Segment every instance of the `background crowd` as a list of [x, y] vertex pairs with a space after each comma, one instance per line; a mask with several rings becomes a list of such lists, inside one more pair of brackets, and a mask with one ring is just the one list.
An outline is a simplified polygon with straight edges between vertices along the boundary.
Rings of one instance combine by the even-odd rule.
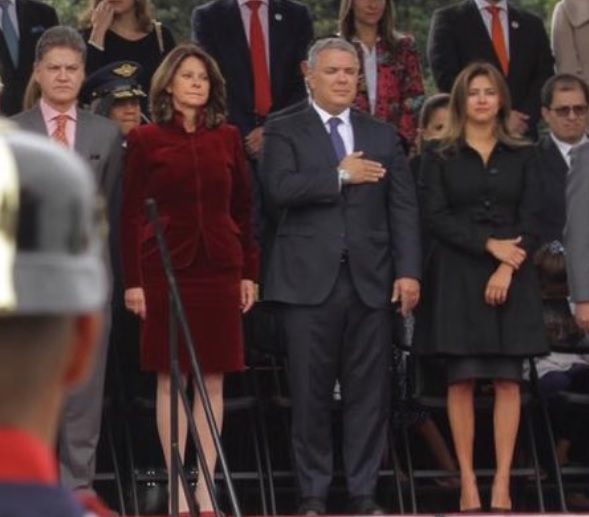
[[[420, 54], [414, 35], [398, 30], [393, 0], [340, 0], [334, 34], [315, 34], [310, 8], [294, 0], [213, 0], [193, 8], [189, 43], [155, 18], [149, 0], [90, 0], [76, 27], [60, 25], [56, 10], [38, 0], [1, 0], [0, 60], [3, 85], [0, 110], [24, 129], [46, 135], [83, 157], [92, 169], [107, 207], [111, 225], [109, 252], [102, 258], [109, 269], [112, 304], [104, 309], [105, 327], [91, 379], [67, 397], [58, 434], [61, 483], [77, 491], [93, 488], [108, 345], [140, 349], [138, 370], [156, 373], [156, 421], [166, 466], [170, 465], [170, 388], [168, 291], [152, 225], [143, 211], [146, 198], [155, 198], [218, 427], [222, 428], [224, 374], [245, 369], [242, 318], [260, 296], [283, 326], [292, 398], [292, 446], [300, 497], [299, 514], [324, 515], [333, 471], [331, 405], [336, 385], [342, 401], [343, 459], [351, 514], [383, 514], [375, 498], [379, 466], [384, 453], [391, 406], [391, 376], [404, 377], [404, 353], [393, 349], [395, 311], [416, 322], [412, 356], [443, 359], [453, 448], [449, 448], [431, 417], [420, 408], [414, 408], [413, 422], [443, 468], [458, 469], [461, 510], [478, 511], [483, 507], [472, 460], [475, 435], [474, 394], [478, 381], [489, 382], [493, 389], [496, 468], [489, 507], [501, 511], [511, 510], [510, 474], [520, 417], [520, 392], [526, 358], [536, 358], [541, 389], [548, 395], [563, 389], [587, 390], [588, 363], [583, 355], [549, 353], [551, 343], [580, 342], [589, 327], [588, 218], [588, 58], [585, 42], [589, 13], [583, 0], [563, 0], [555, 4], [550, 32], [537, 14], [504, 0], [465, 0], [436, 9], [430, 21], [425, 55]], [[556, 413], [559, 460], [565, 463], [578, 432], [563, 423], [575, 415]], [[557, 257], [563, 282], [557, 291], [536, 272]], [[567, 335], [546, 330], [547, 312], [559, 300], [556, 317], [570, 325]], [[203, 430], [204, 469], [214, 473], [216, 456], [211, 435]], [[194, 493], [202, 513], [212, 512], [212, 501], [201, 481]], [[186, 345], [181, 338], [183, 383], [192, 382]], [[205, 430], [202, 402], [196, 395], [192, 412], [198, 428]], [[425, 63], [437, 94], [426, 96]], [[186, 446], [187, 422], [180, 418], [180, 449]], [[188, 502], [182, 496], [179, 510], [188, 512]], [[568, 303], [569, 286], [575, 317]]]

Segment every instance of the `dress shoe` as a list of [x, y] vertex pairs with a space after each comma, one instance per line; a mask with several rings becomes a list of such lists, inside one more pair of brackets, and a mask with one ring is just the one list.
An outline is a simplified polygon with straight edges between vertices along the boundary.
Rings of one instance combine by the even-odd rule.
[[369, 496], [360, 496], [358, 497], [354, 497], [350, 499], [351, 513], [358, 515], [384, 515], [385, 513], [382, 507], [377, 504], [373, 497]]
[[297, 515], [307, 515], [311, 516], [316, 515], [323, 515], [326, 513], [326, 509], [325, 500], [317, 497], [303, 497], [297, 510]]

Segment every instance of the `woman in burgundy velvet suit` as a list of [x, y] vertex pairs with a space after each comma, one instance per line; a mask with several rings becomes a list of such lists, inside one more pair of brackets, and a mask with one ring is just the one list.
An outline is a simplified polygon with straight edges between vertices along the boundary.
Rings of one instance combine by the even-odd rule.
[[[128, 153], [124, 179], [121, 224], [122, 255], [126, 290], [125, 301], [127, 308], [142, 318], [141, 363], [144, 370], [157, 372], [157, 424], [167, 466], [170, 462], [169, 394], [170, 390], [168, 330], [169, 326], [168, 289], [153, 230], [145, 217], [144, 201], [150, 197], [155, 199], [171, 256], [174, 270], [205, 378], [217, 424], [221, 429], [223, 413], [223, 373], [244, 368], [241, 314], [252, 307], [258, 270], [258, 250], [252, 232], [249, 176], [238, 130], [225, 123], [225, 86], [217, 66], [210, 56], [194, 45], [180, 45], [166, 57], [154, 75], [150, 96], [151, 110], [155, 123], [136, 128], [128, 135]], [[194, 417], [199, 429], [209, 471], [213, 473], [216, 456], [200, 399], [195, 396]], [[205, 483], [197, 484], [196, 496], [202, 511], [210, 511], [212, 507]], [[181, 371], [189, 373], [188, 355], [180, 339]], [[181, 452], [186, 440], [187, 425], [185, 418], [180, 420]], [[180, 511], [187, 511], [186, 500], [181, 496]]]

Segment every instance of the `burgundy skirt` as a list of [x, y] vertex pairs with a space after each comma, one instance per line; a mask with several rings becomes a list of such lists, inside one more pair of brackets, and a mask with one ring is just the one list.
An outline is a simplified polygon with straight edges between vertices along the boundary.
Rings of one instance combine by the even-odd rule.
[[[176, 280], [180, 293], [186, 317], [191, 331], [197, 357], [204, 373], [221, 373], [244, 370], [244, 355], [240, 290], [241, 268], [214, 267], [200, 246], [200, 250], [191, 266], [175, 271]], [[143, 274], [146, 303], [146, 318], [142, 325], [141, 340], [141, 370], [152, 372], [170, 372], [170, 350], [169, 345], [170, 311], [169, 290], [163, 271], [144, 268]], [[181, 371], [185, 373], [191, 372], [187, 345], [178, 325], [179, 361]]]

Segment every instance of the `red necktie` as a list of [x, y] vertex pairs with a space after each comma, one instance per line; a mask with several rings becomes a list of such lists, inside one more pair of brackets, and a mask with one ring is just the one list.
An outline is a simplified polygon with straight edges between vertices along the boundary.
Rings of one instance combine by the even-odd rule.
[[497, 5], [495, 5], [485, 7], [492, 14], [492, 23], [491, 30], [493, 45], [504, 75], [507, 76], [509, 69], [509, 58], [505, 42], [504, 33], [500, 17], [500, 9]]
[[60, 114], [53, 119], [56, 120], [56, 128], [52, 134], [52, 138], [66, 147], [69, 147], [69, 143], [67, 138], [66, 127], [67, 122], [69, 117], [65, 114]]
[[252, 69], [254, 80], [254, 93], [255, 97], [254, 104], [256, 114], [263, 116], [267, 115], [270, 110], [272, 102], [270, 81], [266, 56], [266, 50], [262, 28], [259, 15], [259, 8], [262, 3], [262, 0], [250, 0], [245, 3], [251, 11], [250, 24], [250, 48], [252, 65]]

